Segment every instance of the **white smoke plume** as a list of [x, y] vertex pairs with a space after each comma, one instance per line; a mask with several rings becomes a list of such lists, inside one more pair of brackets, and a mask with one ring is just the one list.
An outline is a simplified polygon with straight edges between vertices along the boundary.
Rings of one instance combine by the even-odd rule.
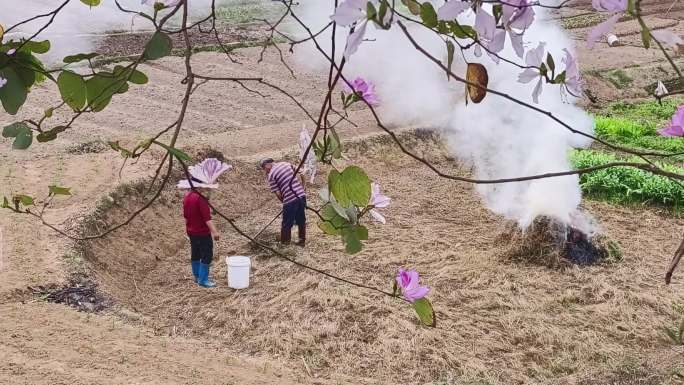
[[[118, 8], [113, 0], [103, 0], [99, 6], [90, 7], [78, 0], [72, 0], [57, 16], [51, 25], [36, 38], [40, 40], [50, 39], [52, 46], [51, 51], [41, 57], [48, 63], [59, 63], [64, 56], [79, 53], [86, 53], [95, 51], [99, 42], [104, 38], [105, 34], [152, 30], [153, 26], [150, 21], [140, 16], [122, 12]], [[0, 0], [0, 24], [6, 29], [19, 22], [38, 15], [49, 13], [61, 5], [63, 1], [49, 0]], [[9, 33], [4, 39], [27, 37], [31, 36], [47, 23], [50, 18], [41, 18], [23, 25]], [[210, 14], [211, 0], [190, 0], [191, 13], [194, 20]], [[144, 11], [149, 14], [153, 13], [152, 7], [148, 5], [143, 5], [140, 0], [118, 0], [125, 9], [135, 11]], [[226, 3], [230, 0], [223, 0], [216, 3]]]
[[[345, 77], [352, 79], [359, 75], [374, 83], [382, 104], [378, 111], [384, 122], [397, 126], [417, 126], [440, 130], [446, 138], [449, 147], [458, 158], [474, 167], [476, 177], [486, 179], [506, 178], [569, 170], [568, 152], [571, 148], [588, 146], [591, 141], [570, 131], [543, 115], [490, 93], [480, 104], [469, 103], [466, 107], [464, 84], [452, 80], [447, 82], [445, 73], [414, 48], [397, 25], [387, 32], [369, 26], [366, 38], [345, 68]], [[582, 222], [576, 215], [581, 196], [577, 175], [557, 178], [495, 185], [479, 185], [475, 187], [489, 209], [527, 227], [539, 215], [549, 216], [568, 224]], [[484, 64], [489, 72], [489, 87], [531, 104], [534, 83], [522, 84], [517, 81], [521, 69], [511, 64], [494, 64], [486, 54], [479, 58], [469, 56], [467, 60]], [[564, 48], [574, 51], [571, 41], [556, 23], [546, 18], [543, 9], [536, 8], [537, 20], [525, 34], [525, 49], [535, 48], [540, 41], [545, 41], [547, 49], [560, 64]], [[593, 119], [572, 103], [562, 101], [558, 85], [545, 85], [538, 107], [551, 112], [578, 131], [593, 133]], [[297, 10], [315, 33], [326, 24], [334, 8], [331, 1], [303, 0]], [[445, 43], [421, 26], [412, 25], [409, 31], [425, 49], [446, 63]], [[299, 64], [324, 69], [328, 65], [323, 59], [314, 62], [313, 45], [299, 46], [295, 53]], [[339, 27], [336, 45], [340, 59], [348, 30]], [[453, 69], [456, 74], [465, 74], [465, 65], [457, 49]], [[505, 50], [499, 55], [519, 61], [507, 39]], [[322, 34], [317, 40], [330, 51], [330, 34]], [[461, 21], [473, 23], [472, 13]], [[443, 1], [433, 1], [437, 8]]]

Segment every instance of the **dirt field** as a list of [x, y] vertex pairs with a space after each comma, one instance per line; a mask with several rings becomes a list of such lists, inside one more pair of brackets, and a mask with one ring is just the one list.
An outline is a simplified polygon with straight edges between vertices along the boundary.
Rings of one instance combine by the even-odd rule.
[[[0, 384], [279, 384], [300, 383], [323, 384], [677, 384], [684, 375], [684, 351], [671, 347], [660, 328], [673, 323], [684, 298], [684, 279], [664, 287], [662, 277], [684, 222], [654, 210], [621, 208], [591, 201], [584, 204], [622, 248], [625, 260], [615, 265], [557, 270], [507, 261], [502, 257], [508, 246], [499, 238], [507, 223], [487, 212], [470, 187], [443, 180], [402, 156], [381, 137], [352, 149], [349, 160], [362, 165], [393, 199], [386, 226], [373, 226], [367, 248], [355, 257], [344, 254], [339, 239], [323, 235], [313, 224], [307, 249], [285, 249], [299, 261], [387, 290], [398, 266], [411, 266], [423, 273], [440, 320], [437, 329], [419, 327], [410, 309], [396, 301], [316, 276], [283, 261], [257, 253], [223, 223], [224, 240], [218, 245], [215, 277], [220, 287], [210, 293], [191, 284], [177, 191], [171, 190], [128, 228], [87, 246], [82, 255], [66, 240], [29, 217], [0, 215], [0, 361]], [[74, 196], [56, 201], [47, 219], [65, 229], [74, 229], [119, 186], [149, 177], [160, 155], [155, 153], [127, 166], [119, 178], [122, 159], [101, 142], [121, 139], [128, 146], [153, 134], [174, 120], [181, 96], [182, 59], [171, 56], [144, 67], [151, 84], [133, 88], [126, 100], [116, 98], [107, 110], [88, 118], [49, 145], [36, 144], [26, 152], [11, 151], [8, 141], [0, 142], [0, 195], [27, 193], [41, 198], [48, 183], [73, 187]], [[290, 100], [264, 87], [257, 88], [269, 97], [259, 98], [237, 85], [224, 84], [200, 88], [193, 98], [180, 146], [192, 150], [212, 146], [235, 164], [213, 200], [249, 232], [257, 232], [279, 209], [253, 164], [264, 153], [278, 157], [292, 152], [291, 140], [307, 119]], [[636, 47], [608, 48], [604, 43], [591, 53], [581, 48], [588, 28], [574, 28], [581, 60], [596, 107], [616, 98], [642, 98], [648, 94], [642, 89], [668, 71], [657, 53]], [[195, 55], [195, 69], [202, 74], [261, 76], [290, 91], [311, 111], [317, 111], [325, 77], [300, 72], [294, 80], [269, 50], [264, 63], [256, 65], [260, 47], [233, 51], [243, 65], [230, 63], [220, 53], [206, 52]], [[31, 285], [63, 285], [74, 272], [86, 272], [116, 304], [103, 313], [89, 314], [46, 302], [26, 289]], [[256, 254], [250, 291], [235, 292], [226, 288], [223, 255]], [[121, 199], [116, 196], [94, 226], [103, 230], [143, 203], [135, 194]], [[665, 15], [669, 3], [659, 2], [648, 17], [655, 23], [681, 31], [682, 6]], [[343, 125], [340, 131], [345, 138], [362, 137], [376, 131], [366, 111], [357, 111], [351, 116], [358, 126]], [[45, 102], [56, 98], [56, 89], [46, 88], [32, 92], [24, 116], [40, 114]], [[447, 168], [456, 168], [435, 146], [403, 137]], [[617, 25], [623, 41], [638, 43], [633, 20]], [[617, 68], [633, 80], [621, 88], [609, 80]], [[582, 4], [561, 17], [582, 17]], [[275, 234], [267, 230], [262, 239], [270, 243]], [[111, 55], [128, 54], [112, 45]], [[0, 124], [10, 122], [8, 116], [0, 116]]]

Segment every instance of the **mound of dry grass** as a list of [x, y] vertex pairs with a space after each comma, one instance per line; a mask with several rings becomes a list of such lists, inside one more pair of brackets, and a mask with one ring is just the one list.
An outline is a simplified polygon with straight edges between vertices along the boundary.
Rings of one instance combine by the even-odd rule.
[[575, 264], [589, 264], [618, 262], [623, 256], [618, 245], [603, 234], [596, 234], [590, 237], [583, 234], [578, 230], [573, 229], [564, 224], [547, 217], [542, 217], [536, 219], [528, 229], [521, 229], [514, 223], [509, 224], [506, 229], [501, 235], [500, 241], [509, 245], [509, 249], [504, 254], [505, 258], [514, 261], [539, 265], [555, 268], [563, 268]]

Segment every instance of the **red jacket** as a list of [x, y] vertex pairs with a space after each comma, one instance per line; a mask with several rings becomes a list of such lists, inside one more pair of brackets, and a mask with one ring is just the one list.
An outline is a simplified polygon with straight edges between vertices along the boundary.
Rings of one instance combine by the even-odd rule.
[[210, 230], [206, 223], [207, 221], [211, 220], [210, 208], [206, 199], [196, 192], [192, 191], [186, 194], [183, 200], [183, 210], [186, 223], [186, 230], [188, 235], [195, 236], [210, 236], [211, 234]]

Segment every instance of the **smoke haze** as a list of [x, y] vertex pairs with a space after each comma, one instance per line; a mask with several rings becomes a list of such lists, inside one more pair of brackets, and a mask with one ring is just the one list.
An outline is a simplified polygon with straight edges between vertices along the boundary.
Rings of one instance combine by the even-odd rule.
[[[545, 116], [490, 93], [480, 104], [469, 103], [466, 107], [464, 84], [452, 80], [447, 82], [445, 73], [414, 48], [398, 26], [386, 31], [368, 26], [365, 40], [345, 68], [345, 77], [352, 79], [359, 75], [374, 83], [382, 103], [378, 111], [384, 122], [397, 126], [417, 126], [439, 130], [446, 138], [450, 150], [463, 162], [474, 167], [476, 178], [497, 179], [569, 170], [568, 152], [571, 148], [588, 146], [590, 141], [569, 131]], [[577, 209], [582, 197], [577, 175], [557, 178], [495, 185], [478, 185], [476, 189], [489, 209], [526, 227], [539, 215], [554, 217], [566, 224], [577, 221]], [[511, 64], [494, 64], [486, 54], [479, 58], [467, 54], [467, 60], [485, 65], [489, 74], [489, 87], [531, 104], [531, 94], [536, 82], [522, 84], [517, 81], [521, 69]], [[546, 17], [543, 9], [535, 8], [537, 20], [525, 34], [525, 50], [536, 47], [539, 41], [545, 41], [547, 49], [559, 64], [565, 47], [574, 52], [572, 43], [560, 27]], [[545, 85], [538, 107], [551, 112], [576, 129], [588, 133], [593, 133], [593, 119], [571, 102], [563, 102], [557, 85]], [[304, 0], [297, 11], [315, 32], [327, 23], [333, 11], [332, 1]], [[432, 55], [446, 63], [446, 50], [443, 42], [433, 33], [418, 25], [409, 25], [410, 34]], [[325, 60], [314, 61], [313, 44], [296, 49], [299, 64], [319, 69], [328, 69]], [[348, 30], [341, 27], [336, 44], [338, 59], [342, 55]], [[465, 64], [457, 48], [452, 70], [458, 74], [465, 74]], [[507, 38], [506, 47], [499, 55], [519, 62]], [[330, 51], [330, 35], [323, 34], [317, 40]], [[470, 11], [460, 21], [471, 24], [474, 20], [474, 14]], [[437, 8], [443, 1], [433, 1]]]

